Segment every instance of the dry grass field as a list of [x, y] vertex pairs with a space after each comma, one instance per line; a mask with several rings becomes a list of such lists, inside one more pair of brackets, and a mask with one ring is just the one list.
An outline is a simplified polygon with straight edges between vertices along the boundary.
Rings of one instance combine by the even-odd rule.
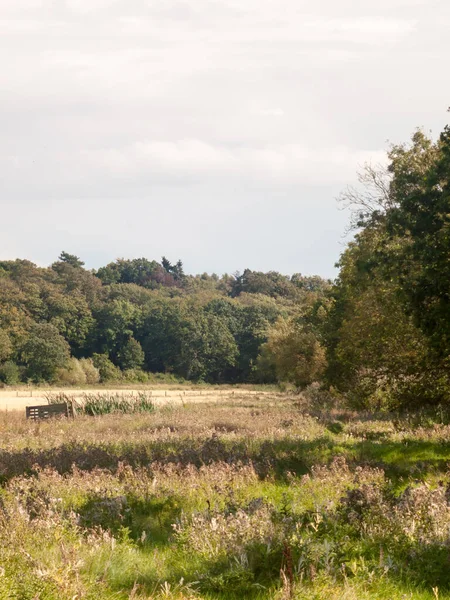
[[231, 389], [205, 386], [202, 390], [193, 386], [186, 387], [178, 386], [167, 388], [163, 386], [118, 387], [114, 387], [60, 388], [56, 387], [48, 388], [32, 388], [22, 387], [0, 390], [0, 411], [23, 410], [28, 406], [43, 404], [47, 403], [49, 395], [64, 394], [72, 398], [81, 399], [84, 394], [101, 394], [105, 393], [123, 395], [135, 395], [143, 391], [148, 392], [154, 401], [156, 405], [192, 403], [199, 402], [219, 402], [225, 396], [232, 396], [237, 394], [241, 396], [252, 395], [263, 395], [269, 392], [242, 389], [230, 390]]
[[40, 422], [27, 421], [22, 411], [0, 411], [0, 600], [52, 600], [249, 599], [405, 600], [450, 599], [450, 494], [448, 468], [450, 457], [450, 426], [423, 417], [398, 419], [318, 407], [302, 397], [249, 390], [163, 390], [152, 410], [136, 414], [113, 414]]

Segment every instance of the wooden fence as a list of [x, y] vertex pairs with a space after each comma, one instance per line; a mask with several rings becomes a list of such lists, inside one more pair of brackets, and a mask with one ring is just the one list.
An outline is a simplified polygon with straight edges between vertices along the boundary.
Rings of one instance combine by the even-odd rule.
[[72, 404], [66, 403], [61, 404], [52, 404], [36, 406], [30, 406], [26, 407], [26, 415], [27, 419], [36, 420], [47, 419], [55, 417], [73, 417], [74, 415]]

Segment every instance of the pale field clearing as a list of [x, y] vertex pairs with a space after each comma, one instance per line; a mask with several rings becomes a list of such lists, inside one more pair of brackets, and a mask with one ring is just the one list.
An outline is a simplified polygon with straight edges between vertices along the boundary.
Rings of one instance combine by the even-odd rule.
[[165, 405], [170, 404], [177, 405], [187, 403], [205, 403], [218, 402], [238, 396], [241, 398], [247, 396], [260, 396], [273, 395], [273, 392], [251, 390], [238, 388], [234, 389], [227, 388], [221, 389], [167, 389], [156, 387], [141, 387], [126, 389], [122, 387], [98, 388], [28, 388], [0, 390], [0, 411], [8, 411], [23, 410], [28, 406], [44, 405], [48, 403], [47, 398], [49, 394], [63, 393], [75, 399], [82, 399], [84, 394], [116, 394], [128, 396], [144, 391], [150, 394], [156, 405]]

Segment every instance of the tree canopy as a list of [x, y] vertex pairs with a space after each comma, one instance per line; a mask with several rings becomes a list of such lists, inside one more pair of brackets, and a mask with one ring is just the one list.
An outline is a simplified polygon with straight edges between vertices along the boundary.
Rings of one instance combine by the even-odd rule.
[[294, 279], [274, 272], [266, 274], [245, 270], [243, 276], [185, 275], [181, 259], [172, 264], [165, 256], [160, 262], [146, 259], [120, 259], [95, 271], [88, 271], [80, 257], [63, 252], [49, 268], [41, 268], [28, 261], [0, 261], [0, 380], [6, 381], [13, 372], [24, 381], [54, 381], [58, 378], [64, 383], [96, 377], [96, 372], [104, 380], [118, 380], [122, 377], [144, 380], [146, 373], [167, 373], [190, 380], [214, 382], [257, 382], [261, 376], [257, 368], [258, 355], [267, 338], [270, 327], [282, 316], [286, 318], [303, 313], [330, 289], [330, 283], [317, 277], [309, 278], [297, 274]]

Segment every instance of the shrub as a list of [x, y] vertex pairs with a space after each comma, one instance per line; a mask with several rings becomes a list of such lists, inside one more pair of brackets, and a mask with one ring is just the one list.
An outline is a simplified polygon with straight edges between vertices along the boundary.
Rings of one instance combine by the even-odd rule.
[[58, 370], [56, 376], [56, 382], [65, 385], [81, 385], [86, 384], [87, 378], [82, 366], [79, 361], [75, 358], [71, 358], [68, 362], [67, 366]]
[[134, 369], [128, 369], [123, 372], [123, 379], [128, 382], [133, 383], [149, 383], [149, 374], [141, 369], [136, 368]]
[[99, 370], [100, 377], [100, 381], [103, 382], [120, 381], [122, 378], [122, 373], [120, 369], [115, 365], [112, 362], [106, 354], [94, 354], [92, 358], [94, 366]]
[[0, 366], [0, 380], [8, 385], [14, 385], [19, 383], [21, 379], [21, 375], [20, 368], [12, 361], [8, 361], [1, 365]]
[[98, 368], [94, 364], [93, 360], [90, 358], [83, 358], [78, 361], [86, 377], [86, 383], [90, 384], [94, 384], [99, 383], [100, 379], [100, 372]]

